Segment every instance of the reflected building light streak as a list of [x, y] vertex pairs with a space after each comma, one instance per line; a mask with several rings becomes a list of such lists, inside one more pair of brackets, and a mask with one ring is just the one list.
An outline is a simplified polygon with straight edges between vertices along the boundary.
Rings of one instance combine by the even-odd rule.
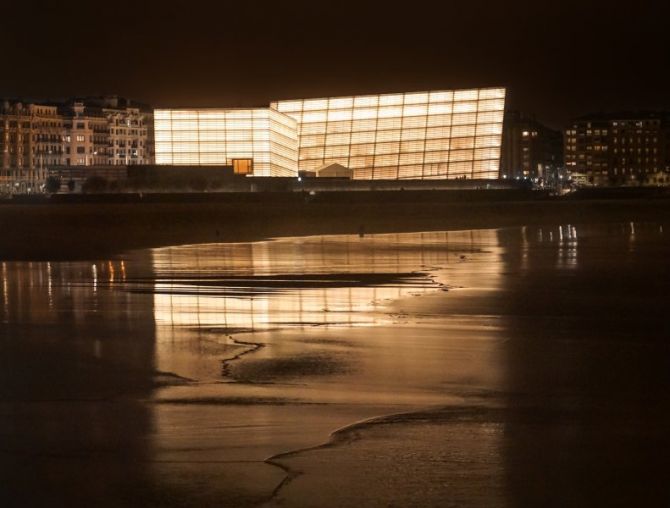
[[[447, 249], [448, 245], [460, 245], [458, 252], [476, 252], [475, 246], [496, 246], [495, 231], [479, 231], [472, 234], [468, 232], [373, 235], [362, 239], [357, 236], [315, 237], [300, 240], [288, 239], [246, 244], [233, 244], [210, 246], [188, 246], [157, 249], [152, 252], [156, 277], [153, 289], [155, 322], [169, 342], [180, 327], [196, 326], [259, 330], [280, 326], [364, 326], [392, 322], [393, 318], [380, 311], [389, 301], [438, 291], [448, 273], [438, 269], [468, 270], [456, 253]], [[365, 274], [377, 274], [404, 274], [401, 278], [391, 283], [365, 281]], [[422, 274], [410, 275], [421, 266], [436, 270], [435, 280]], [[193, 262], [197, 257], [199, 267], [196, 274], [192, 270]], [[346, 273], [352, 274], [351, 282], [347, 282]]]
[[629, 252], [633, 252], [635, 250], [636, 234], [636, 230], [635, 223], [631, 221], [628, 226], [629, 226], [628, 244], [629, 244], [628, 248]]
[[102, 359], [102, 343], [99, 339], [95, 339], [93, 342], [93, 356], [98, 359]]
[[565, 226], [559, 226], [559, 235], [558, 256], [556, 265], [558, 269], [576, 269], [578, 266], [578, 249], [577, 228], [569, 224]]
[[47, 270], [48, 292], [48, 304], [50, 309], [54, 308], [53, 307], [53, 294], [52, 267], [50, 262], [47, 262]]
[[94, 294], [97, 290], [98, 280], [98, 272], [96, 264], [92, 264], [91, 267], [93, 290]]
[[631, 250], [636, 238], [636, 230], [634, 222], [630, 222], [629, 225], [630, 230], [629, 239], [629, 243], [631, 246]]
[[8, 288], [7, 267], [7, 263], [2, 261], [2, 275], [3, 297], [3, 305], [5, 317], [7, 320], [9, 313], [9, 301]]
[[538, 228], [536, 237], [539, 244], [546, 242], [550, 244], [554, 244], [554, 238], [556, 238], [557, 255], [556, 260], [556, 267], [559, 269], [574, 269], [578, 267], [578, 229], [574, 226], [570, 224], [558, 226], [558, 230], [556, 235], [550, 229], [547, 233], [543, 228]]
[[117, 317], [119, 326], [126, 321], [126, 316], [135, 315], [139, 311], [133, 307], [133, 302], [151, 297], [123, 290], [118, 281], [109, 283], [105, 272], [106, 261], [98, 266], [89, 262], [50, 262], [7, 262], [0, 265], [0, 274], [2, 278], [2, 286], [0, 290], [0, 320], [18, 323], [62, 323], [63, 318], [67, 316], [68, 325], [74, 323], [78, 326], [87, 322], [88, 316], [101, 310]]
[[530, 245], [528, 240], [527, 227], [523, 225], [522, 230], [522, 253], [521, 264], [520, 268], [523, 272], [528, 270], [529, 252]]
[[191, 326], [237, 328], [253, 330], [260, 330], [280, 326], [290, 326], [309, 327], [317, 324], [321, 326], [367, 326], [389, 321], [388, 317], [373, 314], [382, 302], [434, 291], [438, 287], [369, 287], [310, 289], [292, 289], [251, 297], [208, 295], [203, 293], [190, 295], [182, 294], [187, 288], [179, 284], [156, 284], [154, 303], [156, 324], [172, 327]]

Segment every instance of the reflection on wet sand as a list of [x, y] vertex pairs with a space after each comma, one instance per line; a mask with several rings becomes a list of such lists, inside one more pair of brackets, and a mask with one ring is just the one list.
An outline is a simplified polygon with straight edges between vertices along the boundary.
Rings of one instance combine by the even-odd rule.
[[154, 329], [152, 299], [145, 295], [97, 290], [93, 263], [2, 263], [2, 301], [0, 307], [0, 457], [0, 505], [5, 506], [118, 506], [132, 500], [129, 492], [117, 489], [130, 477], [134, 483], [150, 482], [144, 465], [151, 457], [145, 438], [152, 426], [152, 411], [138, 400], [149, 396], [156, 382], [153, 360]]
[[182, 246], [134, 252], [112, 260], [75, 263], [1, 263], [0, 433], [5, 439], [0, 459], [2, 505], [57, 504], [111, 506], [440, 506], [524, 506], [663, 505], [670, 497], [665, 483], [670, 413], [665, 395], [669, 386], [666, 305], [669, 243], [660, 224], [568, 224], [498, 230], [294, 238], [249, 243]]
[[[458, 271], [466, 259], [480, 255], [483, 249], [496, 246], [495, 231], [469, 231], [385, 235], [291, 238], [257, 243], [174, 247], [153, 250], [154, 279], [133, 281], [133, 291], [153, 291], [157, 335], [156, 358], [161, 370], [186, 372], [187, 377], [206, 378], [220, 376], [220, 369], [208, 361], [203, 365], [203, 347], [215, 355], [226, 355], [232, 345], [225, 333], [258, 333], [268, 329], [335, 327], [341, 331], [342, 327], [389, 325], [402, 319], [402, 313], [391, 313], [387, 307], [391, 301], [447, 290], [449, 282], [434, 268], [438, 266]], [[274, 348], [268, 348], [255, 357], [262, 358]], [[304, 359], [306, 363], [315, 361], [313, 355]]]
[[[158, 249], [153, 252], [156, 277], [154, 284], [156, 321], [158, 325], [185, 326], [216, 326], [254, 330], [275, 326], [297, 325], [301, 326], [337, 324], [378, 324], [380, 316], [372, 312], [385, 302], [431, 291], [440, 287], [440, 282], [429, 277], [429, 270], [437, 265], [456, 264], [465, 258], [465, 254], [485, 242], [494, 240], [490, 231], [471, 233], [426, 233], [395, 235], [378, 235], [362, 239], [356, 236], [316, 237], [244, 244], [222, 245]], [[444, 247], [456, 241], [451, 250]]]
[[[495, 310], [497, 329], [485, 326], [461, 344], [462, 359], [450, 345], [464, 336], [465, 327], [458, 329], [457, 337], [440, 336], [438, 343], [450, 352], [443, 365], [446, 371], [496, 350], [492, 364], [502, 375], [485, 379], [480, 362], [475, 375], [465, 379], [448, 375], [447, 391], [465, 396], [440, 408], [378, 418], [342, 430], [333, 436], [332, 445], [281, 455], [276, 459], [299, 475], [277, 494], [278, 504], [292, 506], [350, 506], [364, 501], [365, 506], [633, 506], [663, 506], [670, 497], [665, 479], [668, 473], [665, 457], [670, 445], [666, 430], [670, 422], [670, 411], [665, 394], [670, 385], [668, 368], [670, 330], [662, 295], [668, 291], [668, 241], [658, 224], [589, 225], [502, 230], [499, 234], [502, 277], [484, 293], [466, 288], [443, 295], [437, 294], [401, 303], [409, 316], [421, 312], [424, 319], [446, 332], [469, 315], [482, 325]], [[405, 332], [418, 339], [420, 333], [414, 322]], [[565, 250], [573, 250], [572, 261], [566, 262]]]

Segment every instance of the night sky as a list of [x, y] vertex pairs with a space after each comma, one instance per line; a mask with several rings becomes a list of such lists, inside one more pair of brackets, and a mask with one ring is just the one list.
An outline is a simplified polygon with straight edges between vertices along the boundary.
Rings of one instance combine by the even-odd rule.
[[623, 109], [670, 109], [670, 9], [665, 2], [590, 2], [586, 1], [426, 2], [411, 0], [404, 2], [251, 1], [206, 3], [197, 1], [161, 2], [135, 0], [107, 2], [29, 2], [7, 1], [2, 10], [3, 57], [0, 84], [0, 96], [54, 98], [78, 95], [120, 94], [160, 107], [267, 105], [273, 99], [503, 85], [509, 88], [510, 107], [536, 114], [539, 119], [559, 128], [572, 117], [590, 112]]

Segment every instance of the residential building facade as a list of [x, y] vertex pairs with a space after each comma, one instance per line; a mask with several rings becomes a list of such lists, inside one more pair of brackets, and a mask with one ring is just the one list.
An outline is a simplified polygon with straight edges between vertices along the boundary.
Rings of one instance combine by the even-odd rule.
[[13, 192], [29, 192], [38, 189], [46, 177], [48, 168], [61, 165], [64, 152], [65, 131], [62, 117], [58, 114], [56, 106], [25, 103], [18, 101], [4, 101], [0, 106], [0, 193]]
[[505, 115], [502, 143], [502, 150], [500, 172], [501, 177], [505, 178], [528, 179], [549, 184], [555, 183], [564, 176], [563, 151], [563, 136], [561, 132], [550, 128], [537, 121], [533, 116], [516, 111], [507, 111]]
[[108, 135], [108, 128], [107, 121], [104, 117], [87, 110], [85, 104], [79, 100], [62, 108], [65, 130], [65, 147], [64, 166], [84, 166], [99, 165], [107, 163]]
[[566, 167], [570, 173], [593, 185], [662, 185], [670, 183], [670, 114], [659, 112], [638, 112], [636, 113], [619, 113], [597, 114], [582, 117], [573, 121], [564, 134]]
[[65, 165], [79, 166], [102, 165], [136, 165], [153, 163], [151, 128], [153, 117], [151, 110], [147, 107], [137, 105], [128, 100], [114, 96], [74, 100], [61, 106], [61, 112], [66, 120], [66, 150]]
[[0, 193], [35, 192], [41, 189], [50, 170], [65, 166], [92, 166], [153, 164], [153, 113], [149, 107], [115, 96], [71, 100], [64, 102], [7, 100], [0, 101]]

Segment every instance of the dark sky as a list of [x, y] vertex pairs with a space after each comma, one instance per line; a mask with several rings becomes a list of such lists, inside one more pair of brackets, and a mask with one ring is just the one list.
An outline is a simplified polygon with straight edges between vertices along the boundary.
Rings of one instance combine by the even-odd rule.
[[510, 106], [531, 113], [557, 127], [572, 117], [595, 110], [670, 108], [670, 9], [665, 2], [615, 2], [555, 0], [484, 2], [473, 0], [430, 2], [414, 0], [375, 2], [281, 1], [200, 2], [196, 0], [184, 1], [45, 2], [9, 1], [2, 8], [3, 59], [0, 74], [0, 96], [57, 97], [113, 93], [141, 100], [158, 107], [266, 105], [272, 99], [499, 85], [508, 86]]

